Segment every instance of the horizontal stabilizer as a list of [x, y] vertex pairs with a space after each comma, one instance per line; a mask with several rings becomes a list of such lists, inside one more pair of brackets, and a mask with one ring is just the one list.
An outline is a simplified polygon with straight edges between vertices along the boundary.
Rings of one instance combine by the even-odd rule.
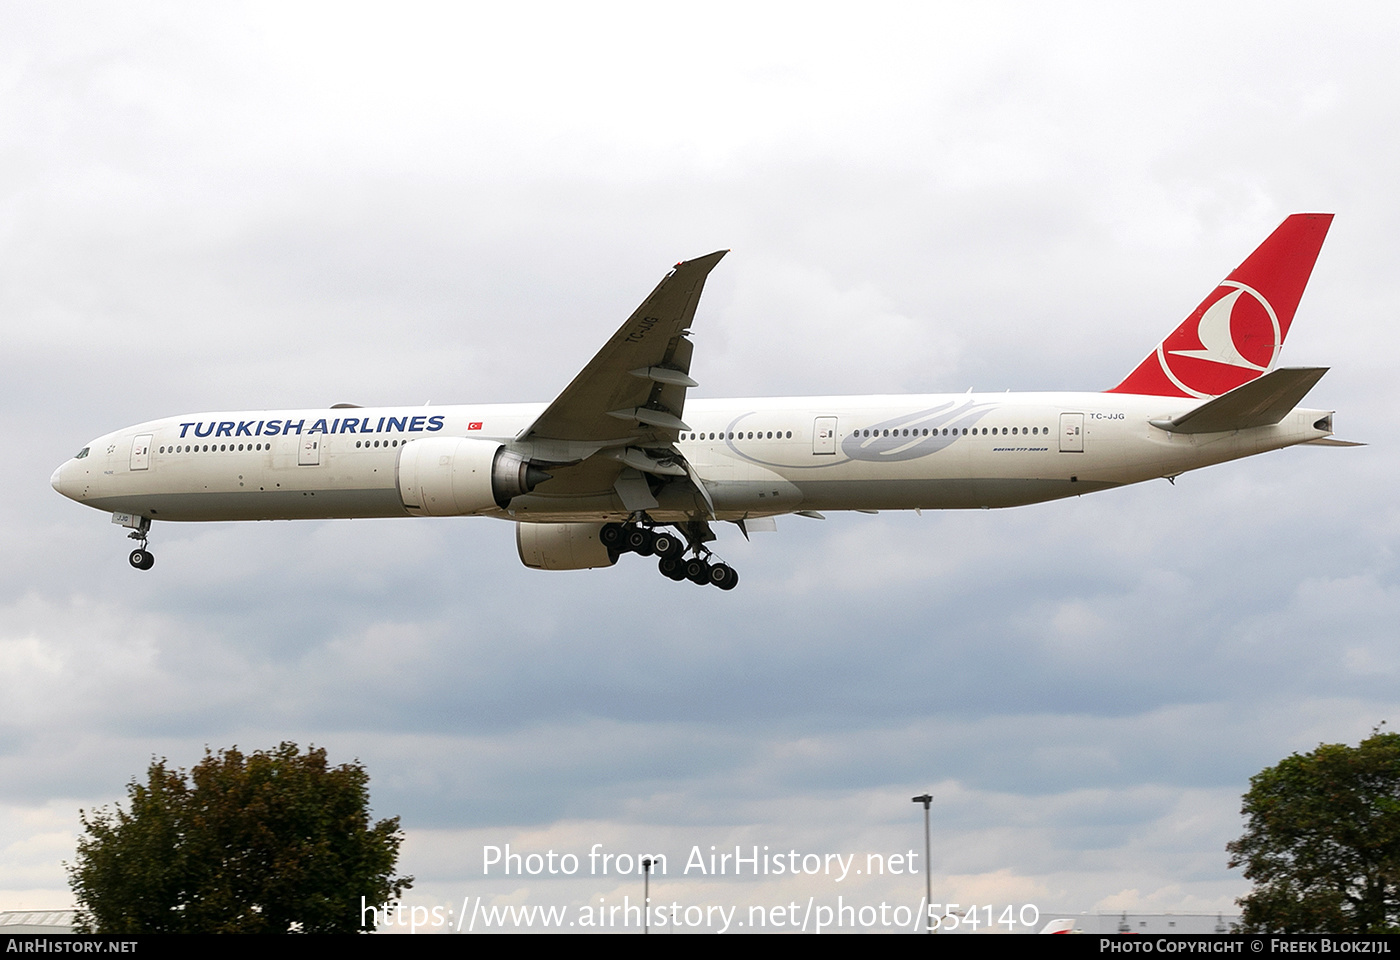
[[1205, 433], [1222, 432], [1277, 424], [1297, 405], [1329, 368], [1279, 368], [1209, 401], [1194, 409], [1171, 420], [1152, 420], [1150, 424], [1166, 431], [1180, 433]]

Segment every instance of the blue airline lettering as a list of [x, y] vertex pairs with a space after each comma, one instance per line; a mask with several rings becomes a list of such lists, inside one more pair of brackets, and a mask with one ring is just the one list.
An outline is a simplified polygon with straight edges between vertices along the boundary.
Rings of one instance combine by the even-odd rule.
[[[408, 417], [381, 416], [376, 424], [372, 418], [357, 418], [335, 419], [328, 425], [325, 419], [317, 419], [306, 433], [350, 433], [367, 434], [387, 432], [436, 432], [445, 429], [445, 415]], [[192, 427], [195, 437], [275, 436], [303, 433], [305, 420], [289, 420], [273, 419], [254, 421], [201, 421], [180, 423], [179, 439], [186, 439]]]

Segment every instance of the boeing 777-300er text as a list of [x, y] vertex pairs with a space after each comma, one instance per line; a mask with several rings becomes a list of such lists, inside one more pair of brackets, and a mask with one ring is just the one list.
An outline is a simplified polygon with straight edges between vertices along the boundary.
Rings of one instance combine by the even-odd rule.
[[197, 413], [142, 423], [96, 438], [52, 474], [56, 491], [109, 514], [140, 542], [129, 563], [142, 571], [154, 564], [146, 543], [153, 522], [479, 515], [514, 520], [519, 557], [527, 566], [555, 571], [610, 566], [625, 552], [657, 557], [664, 576], [731, 589], [739, 575], [710, 551], [715, 521], [735, 522], [745, 533], [781, 514], [821, 517], [819, 512], [1008, 507], [1057, 499], [1157, 478], [1300, 443], [1332, 444], [1332, 412], [1297, 407], [1326, 369], [1275, 366], [1332, 215], [1291, 215], [1118, 385], [1104, 392], [817, 397], [691, 400], [692, 324], [706, 277], [726, 251], [679, 263], [552, 403], [370, 408], [345, 403], [322, 409]]

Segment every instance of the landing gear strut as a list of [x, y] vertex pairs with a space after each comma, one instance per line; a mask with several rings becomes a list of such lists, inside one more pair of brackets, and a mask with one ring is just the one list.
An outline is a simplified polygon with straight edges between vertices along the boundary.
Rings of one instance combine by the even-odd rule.
[[[738, 572], [723, 562], [711, 562], [712, 552], [704, 547], [699, 536], [686, 537], [664, 530], [655, 530], [647, 521], [642, 522], [610, 523], [603, 526], [599, 535], [602, 543], [616, 554], [636, 553], [642, 556], [658, 556], [658, 572], [674, 581], [688, 580], [700, 585], [710, 584], [727, 591], [738, 585]], [[685, 560], [685, 553], [694, 551], [694, 557]]]
[[132, 539], [139, 540], [140, 546], [129, 554], [129, 562], [132, 567], [139, 570], [148, 570], [153, 567], [155, 560], [154, 555], [147, 549], [151, 520], [146, 517], [140, 517], [136, 526], [128, 536]]

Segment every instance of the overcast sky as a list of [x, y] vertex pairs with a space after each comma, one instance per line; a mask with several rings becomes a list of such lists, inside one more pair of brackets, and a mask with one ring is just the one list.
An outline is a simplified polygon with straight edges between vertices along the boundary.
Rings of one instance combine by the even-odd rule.
[[[1249, 885], [1225, 864], [1249, 777], [1283, 757], [1395, 722], [1400, 671], [1395, 436], [1400, 75], [1394, 56], [1400, 13], [1383, 4], [1177, 3], [870, 5], [839, 11], [804, 5], [0, 4], [0, 410], [9, 438], [0, 478], [9, 549], [0, 552], [0, 909], [71, 906], [61, 861], [73, 858], [78, 810], [115, 802], [155, 755], [188, 768], [209, 748], [315, 743], [368, 767], [377, 814], [402, 816], [412, 904], [599, 902], [639, 895], [635, 877], [483, 878], [482, 848], [666, 853], [671, 871], [652, 890], [665, 902], [751, 905], [806, 899], [918, 904], [923, 877], [708, 878], [680, 872], [691, 846], [859, 855], [923, 850], [917, 793], [934, 794], [933, 900], [1061, 910], [1228, 912]], [[669, 582], [636, 557], [605, 571], [541, 574], [519, 564], [509, 524], [468, 519], [155, 526], [155, 570], [131, 571], [122, 529], [49, 489], [49, 473], [93, 436], [145, 419], [224, 408], [552, 399], [676, 260], [732, 247], [709, 281], [694, 327], [696, 396], [1103, 389], [1116, 383], [1290, 212], [1336, 213], [1282, 362], [1333, 367], [1308, 398], [1364, 449], [1290, 449], [1157, 483], [1019, 510], [781, 518], [776, 535], [722, 530], [719, 551], [744, 577], [732, 594]]]

